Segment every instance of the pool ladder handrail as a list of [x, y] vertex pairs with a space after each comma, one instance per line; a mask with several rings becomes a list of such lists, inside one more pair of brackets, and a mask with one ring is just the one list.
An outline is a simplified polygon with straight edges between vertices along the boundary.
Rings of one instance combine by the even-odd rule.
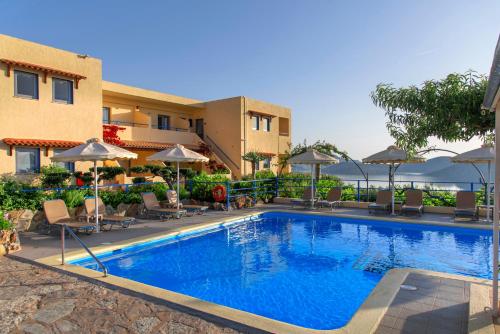
[[107, 275], [108, 271], [106, 267], [93, 253], [79, 237], [70, 229], [67, 225], [63, 224], [61, 230], [61, 261], [63, 266], [65, 263], [65, 231], [69, 232], [69, 233], [86, 251], [97, 263], [103, 272], [105, 278]]

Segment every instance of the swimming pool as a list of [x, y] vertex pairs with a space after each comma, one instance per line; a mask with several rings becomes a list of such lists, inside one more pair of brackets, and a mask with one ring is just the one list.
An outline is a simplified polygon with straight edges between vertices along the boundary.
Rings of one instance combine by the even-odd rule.
[[[335, 329], [346, 325], [385, 273], [392, 268], [417, 268], [491, 279], [490, 259], [492, 248], [491, 231], [484, 230], [424, 225], [276, 212], [268, 212], [248, 220], [233, 223], [227, 226], [187, 235], [182, 238], [169, 238], [146, 243], [99, 255], [111, 274], [280, 321], [312, 329]], [[71, 263], [97, 270], [95, 263], [85, 258]]]

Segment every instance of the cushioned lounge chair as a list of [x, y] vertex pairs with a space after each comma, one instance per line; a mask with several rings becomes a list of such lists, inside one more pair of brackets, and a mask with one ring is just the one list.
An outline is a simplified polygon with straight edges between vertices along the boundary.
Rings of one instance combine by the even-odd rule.
[[291, 202], [292, 208], [296, 205], [302, 205], [306, 206], [311, 204], [312, 201], [316, 202], [319, 200], [318, 199], [315, 194], [315, 191], [313, 192], [310, 187], [308, 187], [304, 189], [303, 197], [300, 199], [292, 199]]
[[48, 233], [50, 233], [54, 230], [60, 230], [63, 224], [70, 228], [76, 232], [84, 232], [90, 234], [94, 231], [96, 227], [94, 223], [91, 223], [74, 218], [70, 217], [68, 210], [64, 201], [60, 199], [45, 201], [43, 205], [45, 216], [47, 220], [48, 226]]
[[378, 191], [376, 197], [376, 201], [375, 203], [371, 203], [368, 205], [369, 213], [374, 213], [378, 211], [387, 212], [391, 211], [392, 199], [392, 191], [388, 190], [381, 190], [383, 191]]
[[333, 188], [329, 190], [326, 200], [322, 200], [318, 201], [318, 205], [323, 206], [330, 206], [333, 211], [334, 207], [339, 207], [341, 203], [342, 190], [343, 189], [339, 187], [337, 188]]
[[144, 207], [147, 217], [154, 217], [162, 219], [173, 218], [180, 218], [187, 213], [184, 209], [179, 210], [171, 208], [162, 208], [159, 203], [157, 199], [155, 194], [151, 192], [144, 193], [140, 193], [144, 203]]
[[476, 204], [476, 196], [475, 192], [467, 191], [459, 191], [456, 195], [456, 207], [454, 211], [454, 218], [463, 217], [468, 217], [474, 220], [478, 220], [478, 212]]
[[[117, 225], [126, 228], [135, 222], [135, 218], [131, 217], [122, 216], [116, 215], [110, 215], [106, 214], [106, 208], [100, 197], [98, 197], [99, 219], [100, 223], [103, 228], [108, 225], [108, 230], [111, 230], [114, 225]], [[95, 197], [89, 197], [84, 200], [84, 205], [86, 212], [85, 217], [88, 222], [95, 220]]]
[[[179, 203], [179, 207], [186, 210], [189, 214], [189, 212], [196, 214], [203, 214], [208, 210], [208, 206], [196, 205]], [[166, 194], [167, 198], [166, 205], [171, 208], [176, 208], [177, 206], [177, 192], [174, 190], [168, 190]]]
[[405, 192], [406, 196], [406, 200], [404, 205], [403, 205], [401, 209], [401, 213], [416, 213], [421, 216], [423, 213], [423, 193], [421, 190], [415, 189], [410, 189]]

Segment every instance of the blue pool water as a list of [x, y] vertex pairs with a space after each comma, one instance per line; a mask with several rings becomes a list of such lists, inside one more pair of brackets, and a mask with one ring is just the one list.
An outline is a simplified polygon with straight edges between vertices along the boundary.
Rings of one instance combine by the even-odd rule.
[[[313, 329], [333, 329], [342, 327], [348, 322], [386, 272], [392, 268], [411, 267], [486, 278], [491, 278], [490, 258], [492, 250], [491, 232], [480, 230], [318, 216], [270, 212], [261, 215], [251, 221], [236, 223], [228, 226], [179, 239], [169, 239], [132, 247], [99, 256], [112, 274], [281, 321]], [[95, 263], [86, 258], [72, 263], [97, 270]]]

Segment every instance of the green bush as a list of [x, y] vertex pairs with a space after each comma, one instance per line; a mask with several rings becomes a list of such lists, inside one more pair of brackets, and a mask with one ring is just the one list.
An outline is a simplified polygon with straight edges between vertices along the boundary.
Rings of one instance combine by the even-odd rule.
[[118, 205], [125, 202], [126, 194], [123, 190], [119, 189], [115, 190], [103, 190], [99, 191], [99, 196], [102, 200], [105, 205], [110, 205], [114, 208], [117, 208]]
[[215, 174], [209, 175], [203, 172], [198, 175], [194, 176], [190, 181], [192, 186], [191, 198], [198, 200], [205, 201], [213, 201], [212, 190], [215, 186], [221, 184], [225, 186], [225, 183], [230, 180], [225, 175], [221, 174]]
[[141, 176], [137, 177], [135, 177], [132, 179], [132, 183], [135, 184], [139, 184], [144, 183], [146, 182], [146, 178]]
[[0, 209], [0, 230], [12, 230], [14, 227], [13, 223], [9, 220], [7, 218], [6, 214], [2, 211]]
[[41, 209], [43, 201], [56, 198], [57, 193], [52, 191], [48, 192], [43, 192], [39, 190], [35, 190], [35, 188], [27, 184], [11, 179], [2, 178], [4, 179], [0, 179], [0, 209], [7, 211], [22, 209], [36, 210]]
[[75, 190], [65, 190], [65, 191], [61, 193], [61, 197], [59, 198], [63, 199], [66, 204], [67, 208], [73, 208], [78, 207], [84, 204], [84, 201], [86, 197], [94, 195], [92, 190], [88, 189], [89, 190], [79, 190], [73, 189]]
[[66, 185], [68, 180], [71, 176], [71, 173], [65, 168], [58, 165], [52, 164], [53, 165], [45, 166], [41, 167], [41, 173], [40, 177], [42, 188], [58, 188], [62, 187]]

